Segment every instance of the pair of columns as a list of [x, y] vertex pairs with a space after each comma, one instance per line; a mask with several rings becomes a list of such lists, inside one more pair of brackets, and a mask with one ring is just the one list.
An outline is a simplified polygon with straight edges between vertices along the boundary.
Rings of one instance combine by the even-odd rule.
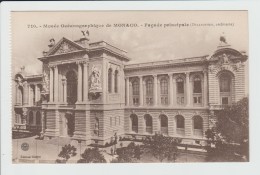
[[[170, 106], [176, 105], [176, 96], [176, 80], [173, 78], [174, 74], [172, 73], [167, 75], [169, 75], [169, 102]], [[187, 101], [186, 105], [189, 106], [191, 105], [191, 101], [190, 74], [189, 72], [186, 73], [186, 97]], [[204, 103], [205, 107], [208, 103], [207, 80], [207, 73], [208, 72], [204, 71], [203, 89], [204, 97]], [[158, 82], [157, 75], [154, 75], [154, 84], [153, 93], [154, 101], [153, 105], [155, 105], [155, 107], [158, 103]], [[143, 95], [144, 86], [143, 77], [141, 76], [139, 76], [140, 83], [139, 84], [140, 103], [140, 107], [144, 105], [144, 93]], [[129, 77], [126, 77], [126, 105], [128, 106], [130, 103], [130, 91], [129, 87], [130, 83], [129, 82]]]
[[[50, 96], [49, 101], [52, 102], [62, 102], [67, 103], [67, 83], [66, 79], [64, 79], [62, 80], [63, 90], [63, 94], [61, 93], [59, 93], [59, 76], [58, 66], [56, 65], [50, 67], [50, 85], [49, 90]], [[77, 63], [78, 70], [77, 89], [77, 103], [85, 102], [88, 101], [88, 67], [85, 61], [80, 61], [78, 62]], [[61, 96], [59, 99], [59, 94], [62, 96], [64, 97], [62, 98]]]
[[[28, 103], [30, 106], [34, 104], [36, 102], [40, 100], [40, 89], [38, 85], [33, 85], [34, 87], [34, 92], [32, 86], [30, 85], [28, 85], [28, 101], [29, 99]], [[34, 97], [34, 101], [33, 99]]]
[[87, 66], [86, 62], [82, 61], [81, 62], [77, 62], [78, 68], [78, 77], [77, 94], [77, 102], [80, 103], [84, 101], [85, 102], [89, 101], [88, 100], [88, 88], [89, 90], [88, 85], [88, 64]]

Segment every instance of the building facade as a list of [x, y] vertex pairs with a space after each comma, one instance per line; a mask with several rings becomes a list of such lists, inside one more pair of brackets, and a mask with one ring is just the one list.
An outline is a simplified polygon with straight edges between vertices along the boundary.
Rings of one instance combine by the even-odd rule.
[[116, 136], [143, 137], [159, 133], [172, 137], [182, 138], [183, 143], [192, 144], [202, 144], [205, 139], [205, 131], [215, 123], [214, 113], [227, 105], [231, 105], [245, 97], [245, 64], [247, 60], [247, 55], [234, 49], [226, 43], [222, 42], [213, 54], [204, 56], [134, 64], [129, 64], [129, 59], [126, 52], [103, 41], [91, 43], [84, 37], [76, 41], [63, 38], [56, 44], [54, 39], [50, 39], [49, 51], [43, 53], [43, 57], [38, 58], [42, 63], [43, 71], [41, 75], [27, 76], [23, 70], [15, 75], [15, 84], [14, 129], [22, 129], [40, 132], [44, 138], [49, 139], [56, 137], [63, 137], [88, 143], [95, 143], [103, 145], [110, 142]]

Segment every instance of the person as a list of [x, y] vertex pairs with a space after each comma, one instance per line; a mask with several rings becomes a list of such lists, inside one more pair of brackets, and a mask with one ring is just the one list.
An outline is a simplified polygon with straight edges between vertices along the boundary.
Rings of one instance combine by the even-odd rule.
[[113, 148], [111, 148], [111, 154], [113, 157], [114, 153]]

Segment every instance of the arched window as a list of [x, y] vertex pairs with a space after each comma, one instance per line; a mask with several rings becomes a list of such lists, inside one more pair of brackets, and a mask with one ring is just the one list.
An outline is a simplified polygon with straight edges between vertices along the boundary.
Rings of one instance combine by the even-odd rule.
[[168, 134], [168, 120], [167, 116], [163, 115], [160, 116], [161, 131], [162, 134]]
[[114, 92], [117, 93], [118, 93], [118, 70], [115, 71], [114, 80]]
[[112, 93], [112, 70], [113, 69], [109, 68], [108, 73], [108, 92], [111, 93]]
[[181, 78], [179, 78], [176, 80], [177, 84], [177, 93], [181, 94], [184, 93], [184, 80]]
[[152, 123], [152, 117], [148, 114], [147, 114], [143, 117], [145, 118], [146, 132], [150, 134], [154, 133], [153, 132]]
[[202, 93], [202, 89], [200, 76], [199, 78], [198, 76], [194, 78], [193, 91], [193, 93]]
[[227, 105], [231, 104], [231, 98], [232, 92], [231, 94], [232, 84], [232, 77], [229, 73], [225, 72], [226, 73], [222, 73], [219, 78], [219, 82], [220, 96], [221, 104], [223, 105]]
[[21, 86], [18, 87], [17, 98], [17, 104], [22, 105], [23, 105], [23, 87]]
[[175, 118], [176, 122], [176, 131], [177, 135], [179, 135], [184, 136], [185, 132], [184, 127], [185, 129], [185, 120], [183, 116], [179, 115], [178, 114]]
[[231, 90], [231, 78], [230, 77], [225, 75], [226, 76], [222, 75], [220, 78], [220, 92], [230, 92]]
[[202, 102], [202, 89], [201, 78], [199, 76], [195, 76], [197, 77], [194, 77], [193, 84], [193, 102], [196, 106], [196, 104], [201, 104]]
[[130, 116], [132, 127], [132, 131], [138, 133], [138, 119], [137, 115], [133, 114]]
[[132, 82], [133, 99], [133, 104], [135, 105], [139, 105], [139, 92], [140, 94], [139, 89], [139, 81], [135, 80]]
[[67, 83], [67, 100], [68, 104], [75, 104], [77, 100], [77, 77], [75, 72], [73, 71], [69, 71], [69, 73], [68, 71], [66, 75]]
[[166, 78], [162, 78], [164, 79], [161, 79], [160, 84], [160, 88], [161, 102], [162, 105], [167, 105], [168, 103], [168, 82]]
[[33, 112], [31, 110], [29, 113], [29, 125], [33, 125], [33, 120], [34, 122], [33, 117]]
[[37, 110], [36, 117], [36, 125], [41, 125], [41, 113], [38, 111]]
[[194, 116], [193, 119], [193, 134], [197, 136], [203, 136], [203, 120], [201, 116]]
[[183, 105], [184, 103], [184, 80], [181, 78], [177, 78], [176, 82], [177, 90], [177, 104], [179, 105]]
[[148, 105], [152, 105], [153, 103], [153, 82], [151, 78], [149, 78], [146, 82], [146, 104]]

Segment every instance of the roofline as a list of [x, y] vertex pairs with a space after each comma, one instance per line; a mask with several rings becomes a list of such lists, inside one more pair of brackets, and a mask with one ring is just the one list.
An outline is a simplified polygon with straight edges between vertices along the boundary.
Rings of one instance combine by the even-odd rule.
[[89, 43], [89, 45], [97, 43], [99, 43], [103, 42], [121, 51], [125, 53], [129, 53], [125, 50], [123, 49], [121, 49], [111, 44], [104, 40], [102, 40], [98, 41]]
[[[207, 57], [210, 55], [203, 55], [205, 56], [191, 57], [177, 59], [165, 60], [154, 61], [141, 63], [126, 64], [125, 67], [125, 69], [134, 69], [142, 67], [157, 66], [162, 66], [168, 64], [178, 64], [182, 63], [186, 64], [191, 63], [202, 61], [207, 61]], [[199, 58], [204, 60], [186, 60], [189, 59], [197, 59], [195, 58], [199, 59]], [[156, 64], [153, 64], [154, 63]]]

